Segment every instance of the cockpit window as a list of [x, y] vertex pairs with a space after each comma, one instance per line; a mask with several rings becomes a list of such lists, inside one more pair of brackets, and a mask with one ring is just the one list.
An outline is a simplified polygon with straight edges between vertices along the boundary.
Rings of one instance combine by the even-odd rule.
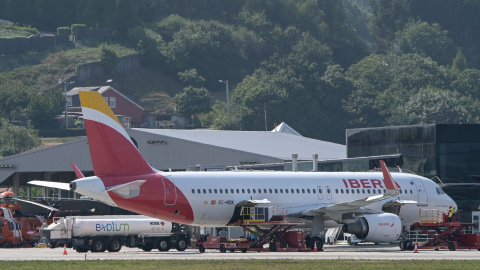
[[443, 190], [439, 187], [436, 187], [436, 190], [437, 194], [442, 195], [440, 194], [445, 194]]

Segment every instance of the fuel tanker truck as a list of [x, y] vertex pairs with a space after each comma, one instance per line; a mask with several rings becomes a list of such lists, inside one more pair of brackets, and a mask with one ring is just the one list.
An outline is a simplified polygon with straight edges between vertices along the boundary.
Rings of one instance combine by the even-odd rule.
[[154, 248], [160, 251], [168, 251], [171, 247], [175, 247], [179, 251], [184, 251], [190, 244], [190, 234], [186, 226], [140, 215], [107, 215], [103, 216], [71, 216], [55, 218], [52, 223], [40, 229], [41, 235], [40, 242], [52, 248], [65, 246], [72, 247], [78, 252], [103, 252], [107, 250], [110, 252], [119, 252], [122, 246], [131, 247], [137, 247], [149, 252]]

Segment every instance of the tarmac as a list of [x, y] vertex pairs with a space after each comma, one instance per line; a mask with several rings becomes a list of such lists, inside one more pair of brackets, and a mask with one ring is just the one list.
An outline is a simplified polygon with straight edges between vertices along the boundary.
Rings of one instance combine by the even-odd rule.
[[289, 259], [312, 260], [428, 260], [450, 260], [453, 258], [456, 260], [480, 260], [480, 251], [474, 250], [459, 250], [455, 251], [443, 250], [424, 250], [420, 249], [416, 254], [414, 251], [401, 251], [398, 244], [378, 244], [380, 245], [362, 243], [354, 246], [349, 246], [344, 244], [334, 245], [325, 245], [324, 251], [316, 252], [246, 252], [248, 253], [234, 252], [221, 253], [217, 250], [208, 250], [204, 253], [201, 253], [197, 250], [191, 249], [181, 252], [174, 250], [166, 252], [161, 252], [157, 250], [146, 252], [136, 248], [125, 248], [124, 246], [120, 252], [112, 253], [108, 252], [98, 253], [78, 253], [74, 250], [70, 248], [6, 248], [1, 250], [0, 260], [5, 261], [30, 261], [34, 260], [45, 261], [86, 260], [223, 260], [258, 259]]

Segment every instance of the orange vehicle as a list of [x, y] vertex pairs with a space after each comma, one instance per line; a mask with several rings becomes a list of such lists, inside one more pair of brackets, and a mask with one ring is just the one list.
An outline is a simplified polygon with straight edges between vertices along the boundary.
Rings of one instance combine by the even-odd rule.
[[24, 216], [20, 210], [20, 205], [16, 201], [14, 192], [7, 191], [0, 194], [0, 247], [30, 247], [35, 245], [40, 239], [40, 227], [45, 223], [51, 223], [54, 216], [58, 215], [58, 210], [51, 207], [52, 213], [48, 218], [40, 216]]

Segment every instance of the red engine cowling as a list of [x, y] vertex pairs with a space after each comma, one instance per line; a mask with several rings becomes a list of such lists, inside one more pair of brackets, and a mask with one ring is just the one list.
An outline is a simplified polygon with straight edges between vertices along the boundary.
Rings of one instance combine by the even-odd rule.
[[389, 213], [383, 213], [381, 214], [376, 214], [360, 216], [355, 222], [350, 223], [343, 226], [343, 231], [349, 233], [354, 234], [358, 238], [369, 242], [382, 243], [388, 243], [392, 242], [396, 240], [400, 237], [402, 230], [402, 224], [400, 218], [396, 215]]

